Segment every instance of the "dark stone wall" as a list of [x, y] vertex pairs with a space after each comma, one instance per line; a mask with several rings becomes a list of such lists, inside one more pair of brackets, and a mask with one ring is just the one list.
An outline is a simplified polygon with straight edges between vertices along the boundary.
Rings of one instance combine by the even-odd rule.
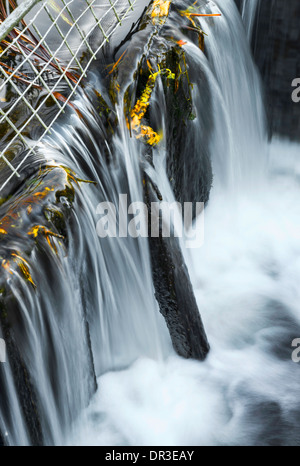
[[[300, 140], [300, 103], [293, 103], [291, 96], [293, 89], [291, 83], [296, 78], [300, 78], [300, 0], [261, 0], [257, 14], [252, 41], [252, 48], [255, 60], [261, 73], [264, 87], [270, 134], [279, 134], [295, 140]], [[240, 6], [241, 0], [235, 1]]]

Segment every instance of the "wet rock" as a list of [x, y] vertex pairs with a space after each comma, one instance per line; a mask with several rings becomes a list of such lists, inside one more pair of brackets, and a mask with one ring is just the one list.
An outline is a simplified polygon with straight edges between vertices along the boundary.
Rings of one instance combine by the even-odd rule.
[[[167, 238], [162, 236], [162, 230], [160, 229], [159, 238], [153, 238], [149, 233], [149, 243], [152, 266], [152, 273], [155, 290], [155, 295], [159, 304], [160, 310], [166, 321], [170, 334], [174, 349], [179, 355], [185, 358], [192, 358], [200, 360], [204, 360], [209, 350], [209, 345], [195, 298], [194, 293], [188, 272], [178, 239], [174, 237]], [[149, 179], [145, 188], [145, 198], [148, 205], [148, 211], [151, 212], [151, 202], [159, 202], [157, 195]], [[149, 215], [149, 225], [151, 225], [151, 215]]]
[[[180, 2], [173, 2], [168, 16], [158, 24], [151, 20], [151, 15], [147, 14], [124, 46], [125, 53], [111, 77], [111, 86], [118, 87], [128, 86], [125, 95], [125, 114], [133, 135], [137, 137], [145, 147], [144, 152], [145, 159], [152, 165], [153, 147], [163, 138], [166, 149], [167, 173], [177, 201], [181, 203], [190, 202], [195, 206], [197, 201], [207, 203], [212, 182], [212, 170], [208, 147], [211, 128], [211, 114], [208, 85], [204, 75], [199, 74], [199, 69], [195, 70], [178, 37], [174, 31], [180, 21], [183, 28], [190, 25], [188, 19], [179, 15]], [[159, 238], [153, 238], [149, 233], [149, 242], [155, 295], [170, 332], [174, 348], [181, 357], [203, 360], [209, 351], [209, 346], [199, 312], [188, 272], [178, 239], [173, 237], [164, 238], [160, 229]], [[158, 187], [154, 187], [146, 173], [144, 173], [145, 187], [145, 198], [150, 212], [150, 203], [162, 201]], [[165, 134], [161, 135], [160, 109], [163, 109]], [[199, 34], [194, 34], [195, 44], [199, 46]], [[203, 107], [203, 113], [198, 113]], [[145, 44], [142, 49], [141, 43]]]
[[[300, 78], [300, 65], [299, 54], [300, 32], [299, 26], [300, 4], [298, 0], [264, 0], [259, 3], [251, 45], [256, 63], [261, 74], [264, 88], [270, 135], [276, 134], [300, 141], [299, 125], [300, 121], [300, 104], [292, 101], [292, 81], [296, 78]], [[241, 7], [241, 0], [236, 0], [239, 7]]]
[[[8, 362], [0, 365], [0, 385], [1, 389], [0, 408], [1, 416], [5, 423], [8, 430], [12, 414], [11, 409], [11, 394], [7, 389], [5, 369], [7, 364], [9, 364], [13, 379], [15, 390], [22, 415], [31, 445], [40, 446], [43, 444], [43, 435], [41, 427], [40, 418], [36, 394], [32, 380], [22, 357], [21, 347], [20, 342], [16, 340], [13, 328], [9, 323], [8, 314], [15, 311], [17, 304], [12, 295], [6, 297], [6, 306], [1, 299], [0, 320], [0, 325], [6, 344]], [[5, 444], [5, 437], [2, 437], [2, 443]], [[17, 421], [13, 418], [12, 423]], [[1, 443], [1, 435], [0, 437], [0, 445]]]
[[[204, 74], [199, 73], [199, 69], [195, 71], [186, 54], [182, 48], [178, 46], [170, 49], [166, 56], [166, 67], [171, 69], [175, 74], [175, 79], [164, 85], [166, 106], [168, 110], [166, 134], [167, 145], [167, 172], [177, 201], [181, 203], [188, 202], [202, 202], [207, 203], [209, 196], [213, 178], [209, 149], [209, 143], [212, 127], [212, 123], [208, 84]], [[199, 114], [199, 109], [203, 109], [203, 113]]]

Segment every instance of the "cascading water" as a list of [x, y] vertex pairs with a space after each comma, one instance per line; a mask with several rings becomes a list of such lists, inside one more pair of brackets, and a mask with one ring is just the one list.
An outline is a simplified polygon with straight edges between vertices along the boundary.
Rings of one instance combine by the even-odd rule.
[[[211, 81], [216, 80], [216, 88], [211, 89], [214, 101], [214, 114], [217, 115], [215, 123], [215, 134], [212, 141], [212, 152], [214, 159], [214, 173], [218, 182], [228, 183], [228, 187], [239, 189], [248, 185], [256, 186], [264, 171], [267, 157], [264, 152], [264, 146], [266, 134], [265, 127], [265, 118], [261, 95], [260, 80], [249, 51], [249, 44], [245, 35], [243, 25], [234, 3], [230, 0], [216, 1], [212, 12], [222, 11], [222, 16], [218, 22], [209, 20], [205, 22], [205, 31], [208, 35], [206, 43], [207, 47], [208, 61], [206, 65], [212, 74]], [[198, 55], [198, 61], [207, 61]]]
[[214, 133], [211, 145], [215, 178], [210, 201], [205, 214], [205, 244], [189, 261], [198, 303], [204, 319], [211, 345], [211, 351], [206, 363], [186, 361], [172, 355], [162, 363], [143, 358], [125, 371], [106, 374], [100, 378], [101, 388], [82, 418], [75, 437], [71, 437], [70, 442], [85, 444], [114, 445], [296, 445], [300, 442], [297, 424], [300, 408], [298, 400], [299, 368], [291, 359], [291, 343], [300, 333], [298, 302], [299, 261], [295, 259], [299, 252], [299, 207], [295, 201], [299, 196], [297, 161], [298, 146], [274, 140], [271, 145], [267, 145], [260, 81], [253, 63], [241, 19], [232, 0], [216, 2], [217, 7], [212, 7], [211, 12], [223, 11], [222, 21], [201, 20], [201, 26], [208, 35], [206, 39], [208, 59], [190, 42], [185, 46], [191, 59], [207, 77], [213, 99]]
[[[96, 211], [99, 202], [110, 199], [117, 207], [119, 193], [126, 193], [134, 199], [141, 199], [141, 184], [139, 180], [139, 144], [129, 137], [128, 131], [124, 127], [121, 136], [114, 139], [116, 167], [107, 166], [96, 139], [100, 130], [93, 116], [90, 102], [83, 94], [76, 103], [83, 117], [87, 117], [91, 130], [75, 116], [42, 148], [43, 156], [57, 164], [68, 164], [83, 180], [88, 175], [80, 168], [86, 164], [90, 177], [98, 183], [97, 187], [83, 186], [79, 192], [76, 213], [68, 225], [68, 256], [62, 246], [58, 246], [58, 256], [49, 253], [45, 264], [36, 257], [36, 270], [32, 270], [32, 277], [37, 279], [42, 293], [29, 291], [26, 283], [19, 291], [19, 283], [12, 291], [25, 321], [26, 333], [21, 336], [27, 342], [22, 349], [22, 357], [32, 379], [37, 381], [37, 405], [42, 423], [43, 441], [50, 444], [62, 444], [66, 427], [70, 427], [76, 416], [87, 404], [95, 383], [93, 371], [98, 375], [106, 371], [126, 367], [140, 355], [160, 359], [170, 344], [154, 297], [147, 239], [121, 238], [105, 238], [100, 241], [96, 230], [97, 218]], [[7, 419], [1, 418], [1, 431], [6, 433], [7, 444], [29, 444], [33, 441], [24, 425], [20, 408], [9, 401], [10, 409]], [[9, 366], [5, 366], [12, 399], [18, 399], [17, 390], [9, 373]], [[88, 334], [86, 326], [87, 320], [89, 325]]]
[[253, 31], [256, 14], [259, 7], [260, 0], [243, 0], [242, 3], [242, 17], [245, 24], [246, 31], [249, 42], [251, 40]]
[[[10, 365], [0, 368], [11, 399], [1, 401], [0, 431], [8, 444], [29, 444], [36, 441], [34, 431], [41, 431], [45, 444], [150, 445], [183, 445], [300, 444], [297, 425], [300, 409], [297, 397], [299, 377], [298, 368], [291, 360], [291, 341], [300, 335], [298, 282], [300, 273], [299, 259], [299, 208], [295, 202], [299, 195], [296, 165], [297, 146], [275, 142], [267, 147], [260, 83], [252, 60], [243, 25], [233, 0], [219, 0], [207, 4], [207, 12], [223, 12], [219, 20], [201, 19], [201, 26], [206, 33], [207, 56], [185, 35], [183, 47], [190, 65], [208, 85], [206, 90], [195, 91], [194, 105], [196, 109], [195, 128], [208, 125], [212, 131], [208, 149], [212, 156], [215, 179], [205, 217], [205, 245], [191, 256], [185, 251], [198, 302], [212, 349], [206, 362], [187, 361], [176, 356], [154, 297], [148, 244], [145, 238], [99, 238], [96, 230], [97, 218], [96, 207], [102, 201], [112, 201], [117, 207], [120, 192], [135, 201], [143, 198], [141, 165], [165, 199], [172, 203], [174, 198], [165, 169], [166, 140], [155, 148], [153, 166], [143, 155], [140, 143], [129, 135], [122, 106], [115, 108], [120, 130], [106, 143], [87, 90], [73, 102], [81, 116], [74, 113], [40, 149], [46, 159], [69, 167], [81, 179], [96, 181], [98, 185], [82, 184], [76, 190], [76, 200], [67, 226], [69, 242], [67, 249], [56, 240], [57, 254], [35, 253], [32, 277], [40, 280], [36, 294], [20, 283], [12, 290], [22, 316], [22, 336], [26, 335], [22, 356], [35, 386], [35, 405], [40, 415], [28, 433], [28, 413], [21, 404]], [[167, 110], [166, 103], [161, 105], [162, 84], [158, 83], [155, 97], [158, 103], [155, 115], [164, 127]], [[101, 90], [101, 83], [96, 76], [90, 75], [90, 86]], [[172, 30], [178, 38], [184, 36], [179, 26], [172, 24]], [[203, 140], [201, 129], [196, 142], [200, 147]], [[87, 407], [96, 385], [96, 375], [99, 388]], [[210, 103], [203, 110], [203, 102]]]

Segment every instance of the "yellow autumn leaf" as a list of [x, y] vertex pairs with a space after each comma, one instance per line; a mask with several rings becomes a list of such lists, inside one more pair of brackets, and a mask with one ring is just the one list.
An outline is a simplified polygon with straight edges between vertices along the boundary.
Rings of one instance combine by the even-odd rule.
[[13, 253], [12, 255], [14, 258], [14, 260], [17, 264], [25, 279], [30, 282], [33, 286], [35, 289], [36, 287], [36, 285], [33, 280], [31, 275], [28, 262], [21, 256], [19, 254]]
[[150, 127], [142, 124], [142, 120], [144, 117], [150, 104], [151, 95], [154, 89], [157, 78], [161, 75], [165, 75], [167, 79], [175, 79], [175, 74], [171, 70], [167, 69], [160, 70], [155, 73], [151, 73], [149, 77], [145, 88], [140, 98], [134, 107], [131, 111], [130, 116], [130, 120], [128, 123], [128, 127], [134, 132], [137, 139], [142, 139], [149, 145], [153, 146], [158, 144], [162, 138], [162, 134], [158, 134]]
[[152, 10], [151, 14], [152, 18], [161, 17], [159, 18], [168, 16], [171, 3], [171, 1], [170, 0], [166, 1], [162, 0], [155, 0], [152, 6]]

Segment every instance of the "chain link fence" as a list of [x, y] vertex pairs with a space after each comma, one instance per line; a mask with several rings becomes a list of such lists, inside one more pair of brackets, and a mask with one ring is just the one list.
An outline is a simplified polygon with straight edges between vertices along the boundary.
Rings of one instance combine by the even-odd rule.
[[[82, 83], [88, 69], [100, 50], [133, 8], [137, 0], [27, 0], [20, 2], [18, 7], [13, 0], [0, 0], [0, 133], [0, 172], [5, 167], [5, 178], [0, 181], [0, 192], [13, 177], [19, 177], [21, 167], [62, 113]], [[36, 133], [39, 137], [31, 137]]]

